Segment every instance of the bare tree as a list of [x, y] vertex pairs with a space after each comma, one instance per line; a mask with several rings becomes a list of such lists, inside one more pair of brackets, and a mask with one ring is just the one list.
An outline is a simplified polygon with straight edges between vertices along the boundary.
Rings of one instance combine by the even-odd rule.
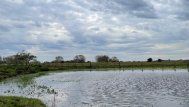
[[86, 61], [86, 59], [84, 55], [76, 55], [74, 58], [74, 62], [82, 63]]
[[55, 57], [55, 62], [59, 62], [60, 63], [64, 61], [64, 58], [62, 56], [59, 56]]
[[16, 55], [11, 55], [13, 56], [8, 56], [3, 58], [3, 60], [4, 60], [6, 64], [13, 65], [14, 64], [18, 64], [16, 59]]

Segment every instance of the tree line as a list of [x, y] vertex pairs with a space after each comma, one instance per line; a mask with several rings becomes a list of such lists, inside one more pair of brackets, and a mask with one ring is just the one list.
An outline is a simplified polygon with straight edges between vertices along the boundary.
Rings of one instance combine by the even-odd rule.
[[[78, 66], [76, 65], [84, 65], [79, 67], [83, 68], [92, 68], [92, 64], [90, 61], [86, 61], [86, 57], [83, 55], [77, 55], [71, 60], [66, 60], [66, 62], [62, 56], [56, 56], [54, 60], [50, 62], [46, 62], [42, 63], [39, 61], [38, 61], [36, 56], [24, 51], [21, 52], [19, 52], [14, 55], [9, 56], [5, 57], [0, 57], [0, 81], [5, 78], [11, 77], [22, 74], [27, 74], [39, 72], [43, 71], [56, 70], [73, 69], [77, 68]], [[107, 55], [97, 55], [95, 58], [96, 62], [120, 62], [115, 64], [119, 64], [119, 65], [120, 68], [121, 63], [119, 63], [124, 61], [120, 61], [117, 57], [110, 57]], [[147, 61], [149, 64], [150, 65], [154, 63], [149, 63], [152, 62], [156, 62], [169, 61], [171, 60], [161, 60], [163, 59], [153, 60], [152, 58], [148, 58]], [[94, 68], [99, 67], [99, 65], [103, 65], [100, 67], [113, 67], [111, 64], [101, 63], [97, 64], [97, 66], [94, 66]], [[65, 65], [70, 65], [66, 68], [58, 65], [64, 65], [65, 62]], [[79, 64], [80, 63], [86, 63], [84, 62], [88, 62], [87, 65]], [[136, 61], [136, 66], [141, 65], [141, 63], [137, 63]], [[189, 60], [187, 66], [189, 70]], [[131, 65], [126, 66], [129, 67], [131, 67]], [[114, 67], [118, 67], [118, 66], [114, 66]], [[51, 65], [53, 66], [48, 66]], [[56, 64], [53, 64], [54, 63]], [[60, 64], [61, 63], [63, 64]], [[70, 63], [72, 64], [69, 64]], [[133, 68], [133, 65], [132, 66]]]
[[[51, 62], [54, 63], [58, 63], [56, 62], [60, 63], [67, 62], [82, 63], [89, 62], [91, 61], [86, 61], [86, 57], [83, 55], [76, 55], [73, 59], [73, 60], [64, 61], [64, 58], [61, 56], [59, 56], [55, 57], [55, 60]], [[111, 58], [107, 55], [97, 55], [95, 58], [96, 62], [119, 62], [119, 59], [116, 57], [115, 56]]]
[[[14, 55], [9, 56], [5, 57], [0, 57], [0, 79], [13, 76], [20, 74], [33, 73], [40, 71], [48, 71], [49, 69], [50, 68], [36, 59], [38, 58], [34, 55], [25, 51], [21, 51], [23, 52], [19, 52]], [[76, 55], [73, 59], [73, 60], [64, 61], [64, 58], [61, 56], [56, 56], [54, 60], [48, 63], [67, 63], [65, 62], [72, 63], [82, 63], [89, 62], [91, 61], [86, 61], [86, 57], [83, 55]], [[119, 61], [117, 57], [114, 57], [110, 58], [109, 56], [105, 55], [99, 55], [95, 57], [95, 58], [97, 62], [117, 62]]]
[[[36, 59], [38, 58], [34, 55], [33, 55], [30, 53], [23, 51], [22, 52], [18, 52], [17, 54], [5, 57], [4, 58], [0, 56], [0, 64], [4, 63], [5, 64], [18, 65], [22, 65], [29, 66], [30, 63], [41, 63]], [[91, 61], [86, 61], [86, 57], [83, 55], [77, 55], [71, 60], [67, 60], [66, 62], [62, 56], [56, 56], [54, 60], [50, 62], [53, 63], [65, 63], [63, 62], [82, 63], [89, 62]], [[98, 62], [120, 62], [120, 61], [116, 56], [110, 57], [107, 55], [98, 55], [95, 57], [95, 61]], [[155, 60], [151, 59], [153, 58], [149, 58], [148, 57], [147, 62], [159, 62], [166, 61], [161, 59]]]
[[[17, 53], [17, 54], [5, 57], [1, 57], [0, 55], [0, 64], [4, 64], [18, 66], [24, 66], [28, 69], [31, 64], [41, 63], [42, 62], [38, 61], [36, 56], [24, 51], [20, 52]], [[77, 55], [72, 59], [74, 60], [67, 60], [66, 62], [62, 56], [56, 56], [54, 60], [50, 62], [53, 63], [62, 63], [67, 62], [82, 63], [89, 62], [91, 61], [86, 61], [86, 57], [83, 55]], [[115, 56], [110, 58], [108, 55], [97, 55], [95, 58], [96, 62], [119, 62], [119, 59], [116, 57]]]

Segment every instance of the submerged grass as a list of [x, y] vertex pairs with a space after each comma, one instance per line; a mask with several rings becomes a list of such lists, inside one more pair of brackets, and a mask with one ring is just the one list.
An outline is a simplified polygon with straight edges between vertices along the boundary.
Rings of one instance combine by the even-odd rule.
[[34, 81], [33, 80], [34, 78], [42, 76], [42, 75], [46, 75], [46, 73], [44, 72], [40, 72], [33, 74], [23, 75], [19, 77], [17, 82], [18, 82], [21, 87], [25, 87], [31, 84], [33, 84]]
[[41, 100], [28, 98], [20, 97], [6, 96], [0, 96], [0, 107], [45, 107], [47, 106], [40, 101]]

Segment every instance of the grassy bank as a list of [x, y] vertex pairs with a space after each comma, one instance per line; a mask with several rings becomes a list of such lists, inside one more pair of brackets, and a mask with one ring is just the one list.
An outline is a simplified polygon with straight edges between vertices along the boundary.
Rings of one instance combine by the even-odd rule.
[[52, 71], [57, 70], [61, 70], [78, 69], [93, 69], [110, 68], [118, 68], [135, 69], [143, 69], [147, 68], [156, 69], [169, 69], [184, 68], [188, 68], [189, 66], [187, 62], [177, 61], [173, 62], [101, 62], [95, 63], [97, 62], [79, 63], [47, 63], [43, 65], [49, 68], [48, 69]]
[[49, 71], [48, 67], [43, 68], [45, 67], [42, 65], [31, 65], [31, 67], [27, 71], [25, 70], [26, 68], [18, 66], [12, 65], [7, 65], [3, 64], [5, 65], [0, 65], [0, 81], [1, 81], [7, 78], [18, 76], [28, 74], [33, 74], [40, 73], [45, 71]]
[[43, 104], [40, 100], [34, 99], [25, 98], [21, 97], [16, 97], [8, 96], [10, 97], [0, 96], [0, 107], [46, 107], [45, 104]]
[[172, 61], [170, 62], [95, 62], [77, 63], [46, 63], [35, 65], [31, 65], [30, 69], [27, 71], [24, 70], [25, 68], [17, 66], [11, 65], [0, 65], [0, 81], [5, 79], [8, 78], [20, 75], [30, 74], [34, 74], [35, 73], [49, 71], [64, 70], [81, 69], [100, 69], [113, 68], [117, 68], [134, 69], [143, 69], [147, 68], [154, 69], [169, 69], [184, 68], [188, 68], [189, 70], [189, 66], [188, 62], [182, 61]]

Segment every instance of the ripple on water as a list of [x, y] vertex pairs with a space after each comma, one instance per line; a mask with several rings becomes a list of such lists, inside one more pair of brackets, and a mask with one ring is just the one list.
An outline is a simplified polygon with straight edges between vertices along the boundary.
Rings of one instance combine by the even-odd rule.
[[103, 71], [99, 72], [99, 71], [88, 72], [84, 71], [74, 72], [52, 73], [51, 74], [35, 78], [28, 84], [24, 84], [24, 86], [15, 80], [11, 82], [6, 82], [0, 85], [0, 95], [14, 95], [30, 97], [38, 98], [45, 102], [46, 104], [50, 106], [55, 103], [57, 107], [72, 107], [76, 106], [83, 107], [127, 107], [131, 106], [142, 107], [178, 107], [189, 107], [189, 74], [187, 70], [167, 71], [155, 71], [145, 70], [142, 72], [137, 70], [135, 71], [109, 71], [107, 72]]

